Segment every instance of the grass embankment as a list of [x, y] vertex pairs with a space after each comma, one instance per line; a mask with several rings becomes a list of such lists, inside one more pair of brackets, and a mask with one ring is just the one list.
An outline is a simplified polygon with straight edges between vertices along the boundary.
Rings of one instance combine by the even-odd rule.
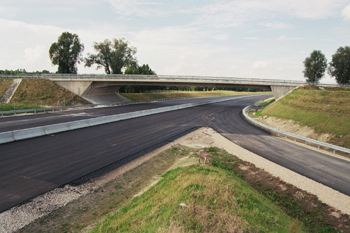
[[118, 93], [121, 95], [126, 98], [130, 99], [132, 101], [148, 100], [155, 99], [169, 98], [190, 97], [198, 97], [206, 96], [227, 95], [234, 95], [255, 94], [267, 94], [270, 92], [246, 92], [224, 91], [193, 91], [195, 92], [189, 91], [161, 91], [163, 92], [145, 93]]
[[[268, 199], [252, 188], [245, 182], [227, 169], [220, 168], [222, 161], [213, 161], [214, 166], [204, 166], [196, 165], [172, 170], [163, 175], [163, 179], [141, 196], [136, 197], [116, 213], [108, 216], [98, 227], [94, 232], [215, 232], [289, 232], [294, 229], [298, 232], [303, 232], [303, 225], [294, 219], [288, 216]], [[222, 157], [222, 155], [217, 149], [212, 148], [210, 152]], [[177, 147], [172, 147], [173, 153], [177, 151]], [[184, 202], [185, 207], [178, 206]]]
[[0, 104], [0, 111], [9, 111], [16, 110], [33, 109], [37, 109], [41, 107], [38, 105], [21, 104]]
[[13, 79], [4, 78], [0, 78], [0, 100], [1, 98], [5, 93], [12, 83], [13, 81]]
[[271, 98], [267, 99], [263, 101], [259, 104], [256, 106], [261, 107], [265, 107], [276, 100], [275, 99], [274, 97]]
[[[310, 232], [336, 232], [336, 230], [329, 226], [323, 218], [323, 213], [320, 209], [310, 210], [304, 209], [305, 204], [288, 192], [281, 193], [267, 187], [240, 174], [238, 167], [241, 161], [225, 151], [215, 148], [208, 148], [212, 161], [212, 165], [195, 165], [170, 171], [163, 175], [163, 179], [144, 194], [133, 199], [129, 203], [114, 214], [109, 215], [105, 220], [101, 222], [93, 232]], [[256, 190], [242, 179], [246, 179], [254, 183]], [[178, 148], [173, 147], [171, 153], [179, 153]], [[179, 203], [184, 203], [187, 207], [180, 207]]]
[[15, 103], [32, 105], [33, 104], [41, 106], [70, 106], [84, 104], [90, 104], [89, 102], [74, 94], [60, 86], [49, 80], [43, 79], [23, 79], [15, 94], [9, 103]]
[[[94, 232], [338, 232], [343, 229], [349, 229], [348, 216], [336, 217], [332, 215], [334, 210], [321, 202], [314, 196], [298, 189], [286, 183], [249, 163], [243, 161], [221, 149], [215, 148], [200, 149], [201, 151], [208, 150], [212, 165], [199, 165], [197, 156], [199, 149], [195, 149], [181, 146], [176, 146], [163, 152], [122, 175], [109, 181], [106, 185], [79, 199], [26, 226], [17, 232], [86, 232], [88, 228]], [[160, 182], [138, 197], [131, 198], [143, 190], [158, 177], [165, 174]], [[188, 167], [178, 168], [165, 173], [174, 164], [195, 164]], [[180, 208], [179, 203], [185, 203], [187, 207]], [[95, 222], [99, 223], [93, 228]]]
[[318, 133], [326, 133], [336, 136], [332, 139], [332, 143], [344, 147], [350, 148], [350, 120], [349, 116], [350, 112], [350, 88], [325, 88], [325, 90], [321, 90], [313, 86], [305, 86], [294, 91], [274, 104], [268, 107], [256, 115], [258, 116], [263, 115], [272, 116], [288, 120], [290, 119], [296, 121], [301, 125], [305, 125], [311, 127]]

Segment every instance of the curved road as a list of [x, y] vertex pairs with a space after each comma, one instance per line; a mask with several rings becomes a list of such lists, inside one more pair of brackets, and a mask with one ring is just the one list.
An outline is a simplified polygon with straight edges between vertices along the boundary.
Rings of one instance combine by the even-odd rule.
[[[350, 162], [326, 155], [285, 141], [270, 135], [264, 131], [251, 125], [243, 120], [240, 115], [243, 107], [266, 97], [261, 95], [228, 101], [143, 117], [47, 136], [0, 145], [0, 212], [59, 186], [63, 185], [96, 170], [117, 162], [127, 162], [128, 158], [140, 156], [199, 127], [206, 126], [213, 128], [227, 138], [241, 146], [272, 161], [328, 186], [350, 196], [350, 179], [348, 175], [350, 171]], [[20, 117], [15, 119], [20, 120], [28, 120], [26, 124], [19, 126], [12, 122], [12, 127], [26, 127], [30, 125], [41, 124], [46, 120], [40, 119], [55, 116], [49, 114], [40, 116]], [[99, 114], [112, 114], [107, 112], [129, 111], [129, 106], [112, 108], [89, 110], [89, 114], [93, 117]], [[172, 103], [155, 103], [142, 105], [133, 105], [133, 111], [150, 108], [161, 107]], [[197, 99], [182, 101], [181, 102], [201, 101]], [[73, 113], [78, 115], [88, 110]], [[3, 119], [0, 124], [8, 124]]]

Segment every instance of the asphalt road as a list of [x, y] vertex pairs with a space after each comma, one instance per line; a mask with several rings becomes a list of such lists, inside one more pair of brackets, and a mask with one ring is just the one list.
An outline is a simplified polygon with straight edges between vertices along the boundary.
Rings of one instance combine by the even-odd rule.
[[[270, 135], [264, 131], [251, 125], [242, 119], [240, 115], [242, 108], [262, 98], [260, 95], [246, 98], [207, 105], [143, 117], [72, 131], [0, 145], [0, 212], [31, 198], [72, 181], [96, 170], [117, 162], [123, 161], [128, 158], [144, 154], [198, 127], [207, 126], [213, 128], [227, 138], [241, 146], [272, 161], [328, 186], [350, 196], [350, 179], [348, 175], [350, 171], [350, 163], [285, 141]], [[143, 105], [134, 106], [138, 110], [142, 110]], [[98, 113], [99, 109], [94, 114]]]
[[[169, 101], [163, 102], [158, 102], [139, 104], [133, 104], [121, 106], [113, 107], [99, 108], [95, 108], [79, 110], [65, 111], [61, 111], [51, 112], [43, 114], [33, 114], [12, 116], [4, 117], [0, 117], [0, 133], [10, 131], [49, 125], [68, 122], [81, 120], [105, 116], [138, 111], [171, 106], [188, 103], [188, 102], [195, 103], [201, 103], [209, 100], [209, 98], [196, 98], [198, 99], [184, 100]], [[224, 97], [215, 97], [210, 99], [219, 99]]]

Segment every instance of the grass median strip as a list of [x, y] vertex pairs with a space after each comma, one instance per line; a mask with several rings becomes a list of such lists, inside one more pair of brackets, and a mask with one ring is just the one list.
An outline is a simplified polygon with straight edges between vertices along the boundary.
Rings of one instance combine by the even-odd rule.
[[[162, 152], [158, 155], [98, 188], [91, 193], [61, 208], [23, 228], [19, 232], [167, 232], [339, 232], [349, 230], [349, 216], [341, 215], [337, 216], [332, 208], [320, 202], [316, 197], [283, 182], [251, 164], [243, 161], [223, 150], [213, 147], [198, 149], [176, 145], [171, 148]], [[207, 151], [212, 164], [198, 164], [198, 151]], [[146, 188], [153, 183], [156, 177], [162, 177], [158, 183], [150, 188]], [[167, 171], [171, 166], [177, 168]]]
[[[252, 178], [242, 174], [239, 168], [242, 163], [239, 159], [218, 148], [207, 148], [212, 160], [212, 165], [198, 164], [172, 170], [163, 175], [163, 179], [145, 193], [133, 199], [116, 213], [108, 215], [92, 232], [217, 232], [336, 232], [336, 230], [326, 222], [320, 209], [312, 211], [304, 208], [304, 202], [287, 192], [279, 192], [256, 181], [254, 186], [243, 180]], [[185, 152], [174, 147], [166, 153], [173, 153], [178, 150], [177, 154]]]

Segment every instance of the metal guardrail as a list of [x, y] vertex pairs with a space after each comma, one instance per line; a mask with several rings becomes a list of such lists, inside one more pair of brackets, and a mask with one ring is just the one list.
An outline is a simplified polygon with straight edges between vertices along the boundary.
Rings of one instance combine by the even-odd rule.
[[91, 108], [101, 106], [120, 106], [127, 105], [144, 103], [157, 102], [162, 102], [178, 100], [192, 99], [199, 98], [219, 97], [224, 95], [212, 95], [210, 96], [189, 97], [168, 98], [158, 99], [147, 100], [137, 101], [117, 102], [106, 103], [98, 104], [80, 105], [70, 106], [52, 107], [48, 108], [28, 109], [18, 110], [5, 111], [1, 111], [0, 114], [1, 116], [8, 115], [13, 115], [25, 113], [53, 112], [71, 109], [84, 108]]
[[288, 132], [266, 125], [260, 122], [255, 120], [252, 118], [247, 114], [247, 110], [251, 107], [251, 105], [246, 107], [242, 110], [243, 115], [249, 122], [262, 128], [278, 134], [278, 136], [283, 135], [287, 138], [288, 137], [294, 138], [294, 141], [298, 140], [297, 139], [305, 142], [305, 144], [313, 144], [318, 146], [318, 148], [322, 147], [332, 149], [334, 154], [337, 150], [338, 151], [350, 154], [350, 149], [342, 147], [327, 143], [316, 140], [302, 136]]
[[45, 126], [31, 128], [0, 133], [0, 144], [37, 137], [78, 129], [109, 123], [145, 116], [166, 112], [176, 110], [198, 106], [231, 100], [250, 97], [252, 95], [231, 97], [217, 100], [212, 100], [201, 103], [191, 103], [178, 105], [159, 108], [126, 113], [88, 119]]

